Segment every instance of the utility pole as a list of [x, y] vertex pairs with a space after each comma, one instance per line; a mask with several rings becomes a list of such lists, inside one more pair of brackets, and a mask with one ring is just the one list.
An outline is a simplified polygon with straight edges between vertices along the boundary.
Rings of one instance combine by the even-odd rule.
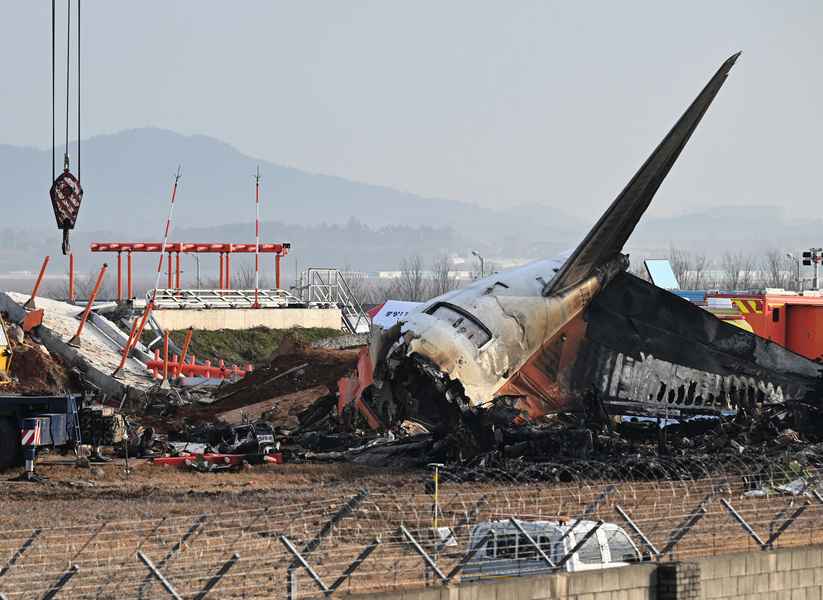
[[814, 266], [813, 289], [818, 292], [819, 288], [819, 267], [821, 262], [823, 262], [823, 248], [812, 248], [802, 253], [803, 261], [803, 265], [808, 266]]
[[472, 250], [472, 255], [478, 258], [478, 259], [480, 263], [480, 279], [484, 278], [485, 274], [485, 264], [484, 257], [477, 252], [476, 250]]
[[200, 269], [199, 255], [196, 253], [191, 253], [191, 255], [194, 259], [196, 264], [196, 286], [199, 291], [201, 286]]

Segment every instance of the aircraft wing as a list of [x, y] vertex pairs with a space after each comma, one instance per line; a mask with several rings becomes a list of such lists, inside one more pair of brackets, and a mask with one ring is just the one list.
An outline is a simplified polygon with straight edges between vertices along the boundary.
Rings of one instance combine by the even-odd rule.
[[601, 265], [622, 251], [624, 245], [661, 184], [723, 84], [740, 53], [727, 59], [678, 121], [633, 177], [577, 248], [556, 276], [545, 285], [543, 295], [554, 294], [578, 283], [590, 275]]

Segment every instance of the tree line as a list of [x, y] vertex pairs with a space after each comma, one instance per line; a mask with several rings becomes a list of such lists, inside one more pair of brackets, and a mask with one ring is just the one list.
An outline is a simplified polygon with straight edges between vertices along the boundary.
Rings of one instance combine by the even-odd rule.
[[[801, 282], [797, 260], [786, 252], [771, 248], [761, 255], [739, 251], [735, 252], [728, 251], [718, 256], [713, 257], [701, 252], [692, 252], [672, 246], [669, 251], [668, 258], [681, 289], [692, 290], [718, 289], [732, 291], [755, 290], [767, 288], [780, 288], [792, 291], [799, 291]], [[648, 280], [642, 260], [632, 260], [631, 273]]]

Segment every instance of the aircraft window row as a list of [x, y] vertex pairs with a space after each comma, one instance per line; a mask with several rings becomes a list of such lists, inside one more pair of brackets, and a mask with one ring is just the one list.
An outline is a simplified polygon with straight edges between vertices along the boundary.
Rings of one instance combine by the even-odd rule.
[[470, 316], [450, 306], [443, 304], [438, 304], [430, 313], [432, 316], [448, 323], [458, 332], [473, 342], [478, 348], [482, 346], [491, 339], [491, 334], [479, 323]]

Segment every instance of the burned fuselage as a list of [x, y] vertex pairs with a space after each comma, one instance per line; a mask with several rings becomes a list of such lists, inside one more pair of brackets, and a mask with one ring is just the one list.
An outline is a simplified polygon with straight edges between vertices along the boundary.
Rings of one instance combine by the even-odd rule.
[[525, 295], [529, 288], [540, 290], [543, 281], [533, 273], [552, 264], [545, 260], [485, 279], [426, 303], [403, 323], [383, 335], [374, 348], [383, 348], [384, 357], [378, 360], [372, 404], [387, 423], [410, 418], [433, 428], [449, 429], [468, 413], [494, 408], [494, 414], [522, 422], [556, 412], [582, 412], [591, 410], [593, 400], [610, 414], [679, 417], [706, 414], [752, 413], [777, 405], [805, 406], [816, 410], [823, 395], [823, 366], [727, 323], [685, 300], [622, 271], [622, 258], [582, 284], [558, 296]]
[[375, 380], [365, 400], [387, 425], [411, 418], [436, 429], [449, 430], [461, 419], [493, 407], [492, 414], [517, 421], [536, 418], [553, 412], [587, 410], [593, 403], [613, 414], [688, 415], [759, 409], [766, 405], [793, 402], [816, 406], [823, 389], [820, 366], [783, 348], [727, 324], [683, 300], [625, 273], [629, 261], [622, 253], [623, 246], [657, 190], [725, 80], [738, 54], [725, 62], [577, 248], [567, 258], [535, 262], [491, 276], [427, 302], [394, 327], [375, 337], [371, 349]]
[[436, 298], [409, 315], [401, 325], [383, 335], [376, 347], [384, 347], [385, 357], [377, 356], [375, 376], [381, 386], [385, 382], [389, 389], [383, 390], [381, 412], [388, 421], [406, 418], [421, 420], [430, 426], [450, 423], [459, 412], [472, 408], [489, 406], [492, 401], [535, 402], [541, 414], [568, 408], [568, 389], [559, 372], [552, 375], [533, 373], [529, 365], [534, 358], [545, 354], [547, 341], [567, 337], [567, 326], [575, 321], [596, 294], [625, 267], [625, 258], [620, 256], [579, 284], [559, 294], [544, 297], [545, 274], [560, 270], [562, 261], [542, 260], [477, 281], [471, 285]]

